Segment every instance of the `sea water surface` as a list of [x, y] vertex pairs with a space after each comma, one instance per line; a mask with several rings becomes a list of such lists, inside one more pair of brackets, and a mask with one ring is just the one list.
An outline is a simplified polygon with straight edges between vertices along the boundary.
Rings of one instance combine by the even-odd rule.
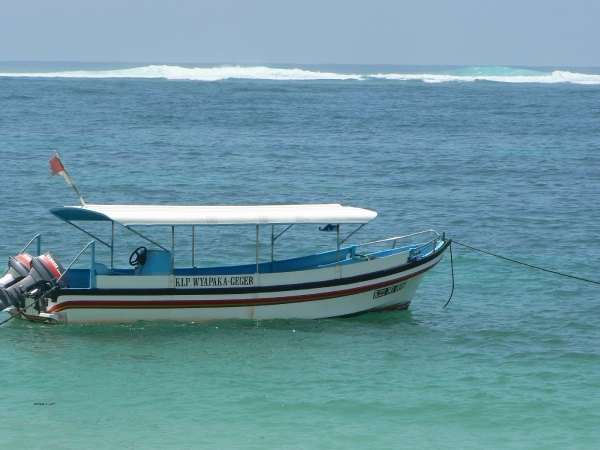
[[[88, 203], [231, 204], [339, 203], [377, 210], [378, 218], [350, 239], [354, 243], [433, 228], [460, 242], [531, 264], [593, 280], [600, 280], [600, 71], [596, 69], [365, 67], [178, 66], [121, 64], [0, 63], [0, 259], [16, 254], [36, 233], [43, 233], [42, 244], [66, 266], [91, 238], [50, 216], [48, 208], [79, 202], [73, 192], [58, 176], [49, 180], [48, 160], [56, 149]], [[369, 314], [351, 319], [251, 321], [196, 323], [139, 323], [123, 325], [37, 325], [14, 320], [0, 327], [0, 447], [5, 448], [284, 448], [302, 449], [385, 448], [600, 448], [600, 286], [533, 270], [453, 245], [456, 290], [452, 302], [444, 309], [452, 286], [449, 255], [425, 277], [409, 310]], [[197, 229], [196, 264], [218, 264], [254, 261], [253, 227]], [[335, 238], [312, 227], [296, 227], [277, 241], [276, 258], [332, 248]], [[145, 242], [119, 228], [116, 264], [124, 267], [132, 250]], [[177, 233], [176, 257], [180, 265], [191, 263], [189, 229]], [[152, 237], [170, 245], [170, 229], [149, 230]], [[107, 239], [111, 231], [101, 224], [92, 230]], [[268, 242], [268, 230], [262, 230], [261, 241]], [[98, 248], [99, 258], [108, 258], [106, 250]], [[260, 257], [270, 257], [265, 245]]]

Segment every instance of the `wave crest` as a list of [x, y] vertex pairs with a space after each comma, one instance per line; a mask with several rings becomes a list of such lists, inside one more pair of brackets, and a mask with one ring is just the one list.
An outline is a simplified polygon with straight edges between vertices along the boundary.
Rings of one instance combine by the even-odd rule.
[[187, 68], [178, 66], [158, 65], [151, 65], [142, 67], [127, 69], [96, 71], [74, 71], [43, 73], [2, 73], [0, 76], [29, 77], [91, 78], [161, 78], [173, 80], [216, 81], [228, 79], [250, 79], [283, 81], [330, 80], [362, 79], [362, 75], [352, 75], [295, 69], [270, 68], [265, 66], [244, 67], [240, 66], [225, 66], [206, 68]]
[[522, 71], [516, 70], [514, 74], [506, 75], [498, 75], [486, 73], [462, 75], [449, 73], [443, 74], [384, 74], [370, 75], [371, 78], [405, 81], [419, 80], [428, 83], [459, 82], [466, 82], [485, 81], [507, 83], [542, 83], [546, 84], [561, 83], [586, 84], [600, 84], [600, 75], [577, 73], [566, 71], [556, 71], [549, 73], [530, 71], [524, 70]]
[[150, 65], [141, 67], [115, 70], [91, 70], [52, 72], [42, 72], [0, 73], [1, 77], [86, 78], [133, 78], [204, 81], [217, 81], [229, 79], [269, 80], [278, 81], [348, 80], [372, 80], [421, 81], [427, 83], [462, 82], [486, 81], [508, 83], [547, 83], [600, 84], [600, 75], [562, 71], [544, 72], [506, 67], [471, 67], [436, 73], [388, 73], [366, 74], [349, 74], [301, 69], [275, 68], [263, 66], [223, 66], [203, 68], [192, 68], [164, 65]]

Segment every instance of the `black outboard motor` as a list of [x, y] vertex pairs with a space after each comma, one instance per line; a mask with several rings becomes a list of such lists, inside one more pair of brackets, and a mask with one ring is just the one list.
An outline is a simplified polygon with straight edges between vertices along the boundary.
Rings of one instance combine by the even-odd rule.
[[[57, 260], [48, 252], [44, 254], [31, 259], [31, 269], [27, 276], [8, 287], [4, 287], [0, 284], [0, 308], [3, 309], [10, 306], [15, 305], [21, 308], [25, 308], [25, 298], [40, 299], [44, 294], [57, 285], [57, 281], [64, 272], [63, 268]], [[43, 305], [35, 304], [38, 311], [44, 310], [47, 303], [45, 300]], [[61, 280], [61, 284], [67, 283], [64, 276]]]
[[27, 253], [23, 253], [13, 257], [9, 257], [9, 265], [7, 270], [0, 280], [0, 311], [9, 306], [11, 306], [4, 299], [2, 291], [20, 281], [29, 275], [31, 267], [31, 261], [33, 257]]
[[31, 261], [33, 257], [27, 253], [23, 253], [9, 258], [9, 263], [8, 268], [4, 275], [0, 279], [0, 287], [8, 288], [16, 282], [21, 280], [29, 274], [31, 266]]

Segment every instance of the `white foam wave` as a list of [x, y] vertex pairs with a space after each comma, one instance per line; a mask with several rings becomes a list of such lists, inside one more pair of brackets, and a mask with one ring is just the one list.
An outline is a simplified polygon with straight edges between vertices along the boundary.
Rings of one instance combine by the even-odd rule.
[[585, 84], [600, 84], [600, 75], [577, 73], [566, 71], [555, 71], [551, 73], [536, 75], [511, 75], [507, 76], [489, 75], [462, 75], [440, 74], [384, 74], [370, 75], [369, 77], [373, 78], [404, 81], [419, 80], [428, 83], [459, 82], [489, 81], [493, 82], [512, 83], [562, 83]]
[[585, 84], [600, 84], [600, 74], [588, 74], [565, 71], [555, 71], [551, 73], [533, 72], [526, 74], [517, 71], [512, 75], [507, 74], [499, 75], [491, 73], [479, 72], [475, 74], [430, 74], [426, 73], [418, 74], [390, 73], [368, 74], [348, 74], [297, 69], [273, 68], [262, 66], [247, 67], [239, 66], [224, 66], [205, 68], [187, 68], [178, 66], [158, 65], [152, 65], [141, 67], [115, 70], [20, 73], [0, 73], [0, 77], [30, 77], [63, 78], [159, 78], [172, 80], [216, 81], [228, 79], [243, 79], [289, 81], [334, 80], [360, 80], [379, 79], [405, 81], [422, 81], [428, 83], [461, 82], [488, 81], [506, 83], [562, 83]]
[[45, 73], [20, 73], [16, 74], [2, 73], [0, 76], [27, 77], [51, 77], [74, 78], [162, 78], [175, 80], [217, 81], [227, 79], [248, 79], [284, 81], [333, 80], [363, 79], [361, 75], [344, 74], [293, 69], [272, 68], [261, 66], [250, 67], [228, 66], [205, 68], [186, 68], [177, 66], [157, 65], [151, 65], [143, 67], [127, 69], [100, 71], [76, 71]]

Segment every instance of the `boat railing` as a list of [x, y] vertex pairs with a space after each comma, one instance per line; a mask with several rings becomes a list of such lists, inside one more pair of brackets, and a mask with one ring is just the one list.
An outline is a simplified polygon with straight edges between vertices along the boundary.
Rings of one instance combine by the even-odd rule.
[[41, 234], [38, 234], [32, 238], [20, 252], [20, 254], [25, 252], [31, 245], [35, 240], [37, 245], [36, 253], [36, 256], [39, 256], [41, 253]]
[[[20, 254], [24, 253], [31, 245], [35, 240], [36, 242], [36, 247], [37, 247], [35, 256], [40, 256], [41, 252], [41, 234], [37, 234], [31, 239], [19, 253]], [[5, 269], [3, 276], [9, 271], [10, 266]]]
[[431, 229], [405, 235], [397, 236], [379, 240], [363, 243], [356, 245], [356, 248], [377, 244], [388, 242], [392, 242], [392, 248], [393, 250], [396, 246], [397, 241], [424, 234], [431, 233], [435, 234], [436, 238], [440, 236], [435, 230]]
[[391, 242], [392, 244], [392, 249], [395, 249], [398, 241], [405, 240], [417, 236], [434, 233], [434, 237], [426, 242], [419, 245], [419, 244], [409, 250], [409, 260], [419, 259], [420, 255], [427, 249], [431, 252], [435, 251], [438, 247], [438, 243], [443, 243], [445, 240], [445, 232], [439, 233], [432, 229], [431, 229], [418, 232], [372, 241], [356, 245], [355, 248], [363, 247], [371, 245], [380, 244]]
[[89, 284], [90, 288], [96, 288], [95, 263], [95, 241], [90, 241], [77, 255], [68, 266], [61, 275], [57, 281], [57, 284], [75, 263], [86, 250], [91, 247], [91, 261], [89, 279]]
[[[410, 251], [408, 260], [413, 261], [421, 258], [425, 250], [427, 255], [436, 251], [438, 242], [442, 245], [446, 240], [445, 236], [445, 232], [442, 232], [433, 239], [417, 247], [411, 249]], [[431, 249], [428, 248], [431, 246]]]
[[[89, 247], [91, 247], [91, 262], [90, 269], [89, 284], [91, 288], [95, 287], [95, 241], [90, 241], [78, 254], [64, 271], [61, 275], [57, 280], [57, 283], [62, 280], [62, 279], [72, 267], [74, 264]], [[20, 254], [25, 252], [35, 241], [36, 243], [36, 256], [41, 256], [41, 234], [37, 234], [29, 241], [21, 251]], [[6, 274], [7, 269], [3, 274]]]

